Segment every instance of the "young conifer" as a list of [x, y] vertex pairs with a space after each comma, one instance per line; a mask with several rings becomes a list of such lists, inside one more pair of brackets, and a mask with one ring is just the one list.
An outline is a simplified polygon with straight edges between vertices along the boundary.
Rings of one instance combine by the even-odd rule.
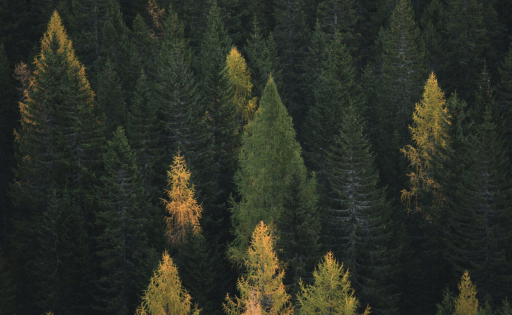
[[477, 315], [479, 308], [479, 304], [476, 298], [477, 291], [475, 285], [473, 285], [467, 271], [465, 271], [458, 286], [459, 291], [459, 295], [455, 298], [454, 303], [454, 311], [453, 315]]
[[178, 270], [167, 252], [164, 252], [157, 271], [155, 271], [149, 285], [142, 298], [142, 303], [136, 311], [135, 315], [153, 315], [162, 314], [185, 315], [199, 315], [200, 310], [193, 308], [191, 298], [187, 291], [183, 287], [178, 274]]
[[262, 220], [256, 227], [251, 238], [251, 243], [247, 249], [247, 258], [244, 262], [247, 273], [238, 280], [237, 287], [240, 293], [240, 297], [236, 297], [232, 299], [227, 294], [224, 306], [225, 312], [229, 315], [234, 315], [241, 314], [248, 311], [253, 308], [255, 303], [260, 306], [263, 313], [280, 315], [293, 314], [293, 308], [290, 302], [291, 297], [286, 292], [283, 284], [284, 272], [279, 266], [279, 261], [274, 250], [274, 237]]
[[[314, 278], [314, 283], [310, 285], [304, 285], [300, 283], [301, 291], [298, 296], [299, 309], [298, 314], [323, 314], [356, 315], [359, 304], [354, 291], [350, 285], [348, 270], [344, 271], [343, 264], [339, 265], [331, 252], [326, 254], [313, 274]], [[368, 305], [363, 314], [364, 315], [370, 314], [370, 308]]]

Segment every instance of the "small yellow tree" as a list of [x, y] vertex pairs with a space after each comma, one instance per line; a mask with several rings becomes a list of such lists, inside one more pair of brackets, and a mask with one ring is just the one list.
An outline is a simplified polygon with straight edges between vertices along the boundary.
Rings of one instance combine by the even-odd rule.
[[177, 269], [168, 253], [164, 252], [158, 269], [154, 274], [146, 291], [142, 299], [142, 304], [136, 311], [136, 315], [145, 315], [149, 314], [154, 315], [198, 315], [200, 311], [196, 308], [192, 308], [191, 298], [187, 291], [182, 287]]
[[[343, 271], [343, 265], [339, 265], [331, 252], [327, 253], [317, 269], [313, 273], [315, 283], [307, 287], [300, 283], [300, 292], [298, 297], [298, 301], [300, 306], [300, 314], [328, 314], [333, 315], [337, 314], [344, 315], [355, 315], [359, 306], [359, 302], [354, 294], [354, 290], [350, 286], [349, 271]], [[371, 312], [368, 305], [363, 314], [367, 315]]]
[[169, 200], [161, 199], [167, 211], [170, 216], [165, 218], [167, 225], [167, 235], [172, 246], [178, 247], [183, 243], [187, 229], [192, 229], [196, 234], [202, 231], [198, 220], [201, 218], [202, 208], [197, 202], [194, 197], [195, 191], [194, 186], [190, 184], [190, 173], [187, 168], [184, 158], [179, 151], [175, 157], [172, 165], [170, 166], [171, 170], [167, 172], [168, 186], [170, 189], [165, 191]]
[[471, 281], [467, 271], [466, 270], [462, 277], [458, 287], [459, 289], [459, 296], [455, 299], [454, 304], [455, 310], [453, 315], [476, 315], [478, 312], [478, 301], [476, 297], [477, 292], [475, 284], [474, 286]]
[[421, 102], [416, 104], [415, 111], [413, 115], [413, 126], [408, 126], [412, 134], [412, 139], [414, 146], [408, 145], [401, 150], [409, 161], [412, 171], [408, 176], [410, 180], [410, 190], [402, 190], [401, 200], [406, 203], [409, 209], [411, 208], [411, 200], [414, 200], [416, 209], [420, 210], [417, 200], [419, 194], [423, 191], [431, 191], [439, 186], [433, 180], [429, 171], [432, 166], [432, 160], [436, 154], [440, 154], [438, 151], [439, 146], [443, 147], [447, 146], [448, 138], [446, 127], [449, 123], [447, 111], [445, 105], [446, 101], [444, 95], [439, 86], [433, 71], [427, 80]]
[[253, 119], [256, 112], [256, 106], [257, 98], [252, 96], [252, 90], [253, 86], [245, 60], [235, 47], [233, 47], [227, 56], [225, 74], [229, 83], [231, 98], [231, 103], [236, 109], [237, 122], [240, 127], [245, 129], [245, 126]]
[[290, 295], [287, 294], [283, 285], [284, 271], [279, 269], [279, 262], [273, 248], [274, 239], [271, 233], [262, 221], [256, 228], [252, 235], [252, 241], [247, 251], [247, 258], [244, 262], [247, 273], [245, 277], [243, 276], [237, 281], [237, 287], [240, 293], [241, 297], [237, 297], [233, 300], [227, 294], [224, 306], [225, 312], [229, 315], [252, 314], [258, 314], [258, 312], [265, 314], [278, 315], [293, 314], [293, 308], [290, 302]]

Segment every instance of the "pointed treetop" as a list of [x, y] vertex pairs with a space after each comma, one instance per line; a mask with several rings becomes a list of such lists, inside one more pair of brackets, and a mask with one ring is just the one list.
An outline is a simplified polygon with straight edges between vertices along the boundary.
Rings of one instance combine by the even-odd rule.
[[454, 315], [476, 315], [478, 312], [478, 301], [476, 298], [477, 291], [476, 286], [472, 284], [468, 271], [465, 271], [464, 275], [462, 276], [461, 281], [458, 286], [459, 292], [459, 296], [454, 300], [455, 308]]

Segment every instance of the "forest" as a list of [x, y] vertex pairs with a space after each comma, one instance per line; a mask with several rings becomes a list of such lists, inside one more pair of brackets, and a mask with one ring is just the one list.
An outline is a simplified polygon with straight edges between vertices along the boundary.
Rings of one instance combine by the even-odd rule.
[[512, 81], [512, 0], [0, 0], [0, 314], [129, 314], [286, 315], [327, 314], [512, 315]]

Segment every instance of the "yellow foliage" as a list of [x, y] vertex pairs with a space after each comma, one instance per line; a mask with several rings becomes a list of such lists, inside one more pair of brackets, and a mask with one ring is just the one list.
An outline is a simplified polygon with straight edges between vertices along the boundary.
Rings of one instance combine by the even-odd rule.
[[244, 127], [254, 118], [256, 111], [257, 97], [252, 98], [252, 89], [253, 87], [248, 69], [245, 60], [235, 47], [233, 47], [227, 56], [226, 65], [226, 71], [227, 77], [232, 94], [231, 102], [236, 108], [237, 119], [239, 119], [239, 124]]
[[[446, 101], [444, 95], [439, 86], [436, 78], [433, 71], [427, 80], [424, 91], [422, 100], [416, 104], [413, 116], [413, 126], [409, 126], [412, 135], [412, 139], [414, 146], [408, 145], [401, 150], [409, 161], [413, 171], [408, 174], [410, 181], [411, 191], [403, 190], [401, 198], [403, 202], [406, 202], [409, 210], [411, 199], [417, 199], [418, 193], [424, 190], [429, 190], [433, 188], [438, 188], [438, 184], [434, 182], [429, 171], [433, 157], [440, 152], [436, 149], [438, 146], [445, 147], [449, 139], [446, 131], [446, 127], [449, 123], [447, 111], [445, 105]], [[417, 204], [414, 206], [419, 209]]]
[[144, 315], [148, 314], [157, 315], [172, 314], [174, 315], [199, 314], [199, 310], [192, 308], [191, 297], [186, 290], [182, 288], [177, 269], [168, 253], [164, 252], [163, 256], [158, 268], [155, 272], [145, 293], [142, 299], [142, 305], [136, 311], [136, 315]]
[[190, 186], [190, 173], [187, 169], [184, 157], [179, 153], [175, 156], [173, 164], [170, 166], [171, 170], [167, 172], [168, 186], [172, 189], [164, 191], [170, 200], [161, 199], [170, 217], [166, 217], [167, 228], [167, 232], [171, 245], [177, 247], [182, 244], [188, 228], [192, 228], [195, 233], [200, 233], [201, 229], [199, 223], [199, 219], [201, 218], [202, 208], [197, 202], [194, 197], [195, 191], [194, 186]]
[[454, 304], [455, 308], [454, 315], [476, 315], [478, 312], [478, 301], [476, 297], [477, 292], [475, 284], [474, 286], [471, 281], [467, 271], [466, 270], [458, 286], [459, 290], [459, 296], [455, 300]]

